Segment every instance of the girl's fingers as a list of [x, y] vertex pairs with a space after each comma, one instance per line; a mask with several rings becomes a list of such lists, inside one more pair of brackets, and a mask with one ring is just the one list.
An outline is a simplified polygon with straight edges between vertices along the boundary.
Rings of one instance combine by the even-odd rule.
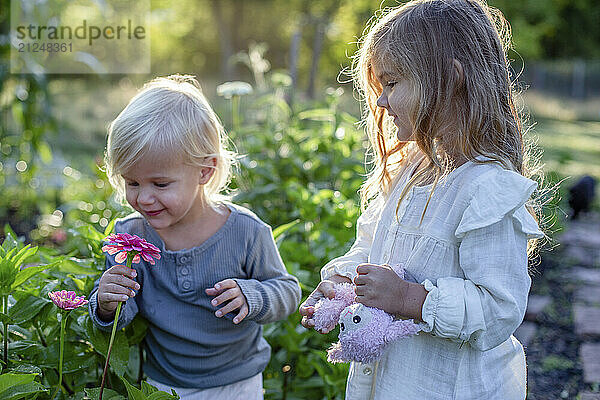
[[235, 298], [230, 301], [230, 302], [220, 309], [215, 312], [216, 317], [221, 317], [237, 309], [242, 307], [244, 305], [244, 301], [243, 299], [239, 297], [235, 297]]
[[233, 320], [234, 324], [238, 324], [239, 323], [248, 315], [249, 309], [247, 305], [245, 303], [240, 309], [240, 311]]
[[314, 327], [315, 324], [313, 319], [308, 317], [304, 316], [301, 321], [302, 326], [309, 329]]
[[307, 303], [303, 303], [300, 307], [299, 309], [299, 313], [303, 316], [312, 317], [312, 316], [314, 312], [314, 307], [306, 304]]

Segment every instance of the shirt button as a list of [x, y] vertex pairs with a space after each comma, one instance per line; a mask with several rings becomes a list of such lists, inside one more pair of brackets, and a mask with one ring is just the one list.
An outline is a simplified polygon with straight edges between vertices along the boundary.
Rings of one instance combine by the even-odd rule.
[[366, 367], [363, 369], [363, 373], [366, 375], [371, 375], [372, 373], [372, 369], [370, 367]]
[[187, 275], [189, 273], [189, 269], [184, 267], [184, 268], [181, 269], [181, 274], [183, 275]]
[[184, 256], [180, 258], [180, 262], [182, 263], [186, 263], [190, 261], [190, 258], [188, 256]]
[[183, 281], [183, 288], [186, 289], [190, 289], [191, 287], [191, 283], [189, 281], [185, 281], [184, 283]]

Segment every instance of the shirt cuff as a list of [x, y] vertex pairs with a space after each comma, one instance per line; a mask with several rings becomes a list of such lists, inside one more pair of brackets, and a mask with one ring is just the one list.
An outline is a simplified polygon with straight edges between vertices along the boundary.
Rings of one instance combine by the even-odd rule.
[[253, 279], [234, 279], [240, 288], [247, 301], [249, 310], [246, 318], [253, 320], [260, 320], [266, 313], [268, 309], [268, 299], [260, 281]]
[[450, 277], [438, 279], [438, 286], [433, 285], [432, 281], [426, 280], [422, 283], [428, 292], [422, 308], [422, 317], [424, 322], [421, 326], [424, 332], [431, 332], [432, 335], [452, 339], [468, 340], [468, 337], [462, 337], [461, 332], [464, 320], [464, 313], [465, 309], [463, 292], [464, 286], [464, 280], [457, 278]]
[[[100, 319], [97, 313], [98, 305], [97, 294], [96, 290], [89, 298], [88, 308], [89, 310], [89, 314], [94, 324], [101, 330], [108, 332], [112, 330], [113, 322], [115, 321], [104, 321]], [[123, 317], [124, 315], [123, 310], [124, 304], [120, 307], [122, 307], [117, 326], [118, 327], [123, 324]]]
[[336, 262], [331, 265], [327, 265], [321, 269], [321, 279], [326, 280], [330, 278], [335, 275], [343, 276], [353, 280], [357, 275], [356, 269], [359, 263], [354, 261], [347, 262]]

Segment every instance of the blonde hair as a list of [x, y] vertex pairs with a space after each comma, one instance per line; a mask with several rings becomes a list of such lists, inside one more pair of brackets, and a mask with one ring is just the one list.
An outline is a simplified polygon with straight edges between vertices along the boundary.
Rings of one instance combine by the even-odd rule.
[[[222, 125], [203, 94], [197, 81], [193, 76], [183, 75], [174, 75], [167, 77], [159, 77], [145, 84], [139, 92], [109, 126], [107, 144], [104, 161], [108, 179], [117, 192], [118, 197], [123, 201], [125, 196], [125, 184], [121, 174], [134, 165], [137, 160], [146, 155], [159, 153], [177, 159], [182, 159], [185, 163], [193, 166], [214, 168], [214, 172], [209, 182], [202, 186], [206, 200], [210, 204], [225, 198], [221, 192], [226, 189], [230, 180], [232, 166], [236, 159], [236, 154], [226, 149], [227, 136]], [[207, 158], [216, 158], [216, 166], [207, 163]]]
[[[496, 162], [505, 168], [529, 177], [539, 174], [535, 157], [531, 156], [523, 136], [527, 130], [514, 103], [515, 83], [511, 82], [506, 54], [510, 47], [511, 28], [500, 11], [479, 0], [415, 0], [395, 8], [382, 10], [380, 14], [375, 16], [361, 41], [359, 49], [353, 60], [352, 70], [355, 86], [364, 101], [363, 119], [371, 146], [372, 168], [360, 191], [362, 208], [379, 193], [387, 195], [391, 188], [391, 182], [404, 165], [407, 154], [407, 142], [399, 142], [395, 134], [395, 127], [376, 102], [383, 89], [373, 72], [374, 62], [396, 76], [409, 80], [415, 88], [415, 104], [408, 111], [413, 137], [429, 164], [411, 178], [400, 196], [400, 203], [414, 185], [433, 181], [430, 198], [439, 179], [453, 168], [452, 159], [459, 158], [479, 163]], [[462, 67], [462, 75], [455, 72], [456, 60]], [[449, 135], [439, 134], [453, 122]], [[479, 155], [487, 157], [486, 161], [476, 160]], [[530, 212], [535, 216], [536, 212], [530, 207]]]

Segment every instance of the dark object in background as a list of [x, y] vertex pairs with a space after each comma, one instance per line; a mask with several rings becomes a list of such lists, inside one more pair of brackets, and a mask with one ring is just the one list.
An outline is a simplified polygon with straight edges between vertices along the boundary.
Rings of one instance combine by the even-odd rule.
[[593, 202], [595, 195], [595, 180], [593, 177], [586, 175], [581, 178], [578, 182], [569, 189], [569, 197], [568, 202], [572, 210], [572, 219], [577, 219], [580, 212], [582, 211], [586, 212], [590, 210], [590, 207]]

